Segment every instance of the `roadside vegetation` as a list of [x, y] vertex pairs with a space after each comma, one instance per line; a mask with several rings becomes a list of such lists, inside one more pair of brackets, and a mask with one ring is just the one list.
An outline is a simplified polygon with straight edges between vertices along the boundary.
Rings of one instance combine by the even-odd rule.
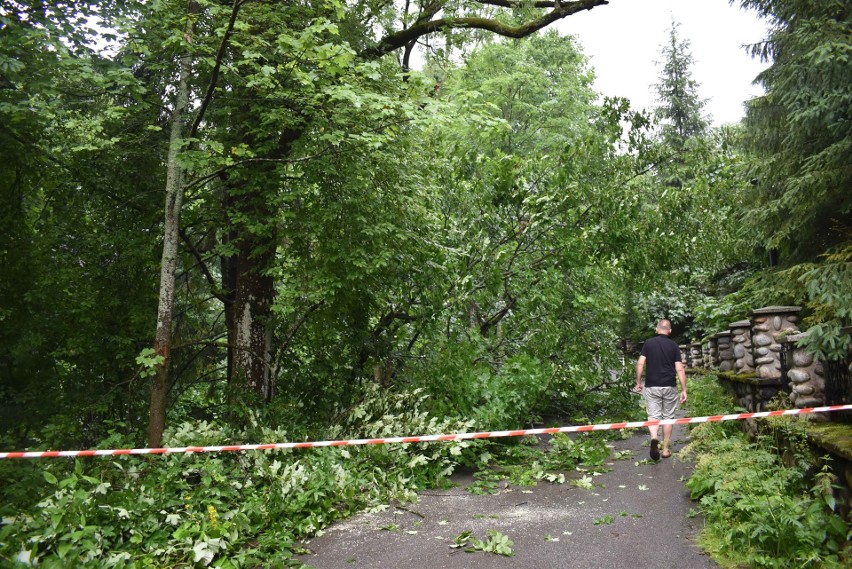
[[[848, 547], [852, 531], [838, 513], [833, 492], [836, 477], [828, 471], [827, 457], [816, 456], [805, 439], [805, 418], [774, 417], [758, 420], [756, 437], [747, 436], [740, 422], [704, 423], [691, 429], [689, 444], [681, 453], [684, 458], [695, 461], [695, 471], [686, 483], [705, 522], [698, 543], [723, 567], [732, 569], [743, 567], [789, 569], [802, 567], [827, 568], [848, 567], [852, 559], [852, 548]], [[735, 412], [732, 401], [712, 375], [690, 380], [690, 414], [695, 416]]]

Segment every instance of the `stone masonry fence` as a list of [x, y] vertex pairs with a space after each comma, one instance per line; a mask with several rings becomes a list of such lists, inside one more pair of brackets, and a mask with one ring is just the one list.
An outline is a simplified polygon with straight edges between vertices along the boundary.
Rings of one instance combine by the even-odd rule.
[[[738, 405], [752, 412], [765, 411], [769, 401], [781, 395], [786, 398], [785, 406], [803, 408], [852, 403], [852, 344], [844, 361], [819, 361], [797, 344], [809, 334], [799, 328], [801, 306], [769, 306], [752, 311], [750, 318], [731, 323], [727, 329], [712, 335], [700, 343], [680, 345], [684, 365], [690, 368], [702, 368], [715, 371], [721, 385], [734, 395]], [[838, 513], [852, 525], [852, 413], [844, 412], [813, 415], [808, 423], [807, 440], [821, 450], [821, 456], [828, 456], [826, 463], [837, 477], [833, 489]]]
[[[731, 323], [728, 329], [712, 335], [704, 341], [680, 345], [685, 367], [717, 370], [723, 385], [734, 394], [739, 405], [750, 411], [764, 411], [767, 403], [781, 392], [785, 392], [791, 406], [802, 408], [841, 403], [837, 401], [828, 401], [826, 395], [826, 375], [827, 363], [817, 360], [802, 348], [797, 347], [797, 342], [808, 335], [799, 328], [801, 306], [770, 306], [753, 310], [749, 318]], [[852, 394], [847, 394], [845, 403], [852, 400]], [[845, 373], [852, 374], [851, 365]]]

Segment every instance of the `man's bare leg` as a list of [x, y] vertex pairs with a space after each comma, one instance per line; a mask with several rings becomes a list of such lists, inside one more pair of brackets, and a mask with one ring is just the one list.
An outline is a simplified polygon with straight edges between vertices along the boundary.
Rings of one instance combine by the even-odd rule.
[[657, 439], [658, 437], [658, 425], [651, 425], [648, 427], [651, 439]]
[[663, 435], [662, 456], [666, 457], [670, 456], [669, 445], [673, 429], [673, 424], [664, 424], [663, 427]]

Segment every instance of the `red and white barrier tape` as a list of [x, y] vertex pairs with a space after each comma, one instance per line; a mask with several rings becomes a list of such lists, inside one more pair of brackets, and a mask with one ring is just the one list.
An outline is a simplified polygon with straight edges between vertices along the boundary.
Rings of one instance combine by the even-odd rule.
[[596, 431], [644, 427], [656, 425], [715, 422], [786, 415], [793, 415], [828, 412], [843, 410], [852, 410], [852, 404], [820, 407], [735, 414], [661, 420], [651, 420], [645, 421], [515, 430], [382, 438], [260, 444], [159, 448], [114, 449], [59, 451], [0, 452], [0, 459], [75, 457], [159, 454], [265, 450], [402, 443], [413, 443], [508, 437], [530, 435]]

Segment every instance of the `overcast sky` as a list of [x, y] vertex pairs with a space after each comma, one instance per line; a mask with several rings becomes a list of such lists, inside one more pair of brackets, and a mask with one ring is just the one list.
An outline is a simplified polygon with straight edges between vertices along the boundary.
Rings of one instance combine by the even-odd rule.
[[629, 97], [636, 109], [652, 107], [657, 101], [653, 86], [659, 78], [660, 47], [666, 42], [672, 18], [680, 23], [679, 35], [690, 42], [690, 50], [694, 59], [693, 78], [699, 82], [699, 96], [709, 100], [706, 108], [716, 125], [737, 122], [744, 116], [743, 101], [762, 93], [761, 88], [751, 84], [755, 77], [766, 66], [750, 56], [742, 46], [760, 41], [766, 36], [766, 24], [753, 13], [729, 4], [728, 0], [610, 0], [610, 4], [570, 16], [558, 24], [559, 32], [577, 36], [596, 73], [595, 89], [604, 95]]

